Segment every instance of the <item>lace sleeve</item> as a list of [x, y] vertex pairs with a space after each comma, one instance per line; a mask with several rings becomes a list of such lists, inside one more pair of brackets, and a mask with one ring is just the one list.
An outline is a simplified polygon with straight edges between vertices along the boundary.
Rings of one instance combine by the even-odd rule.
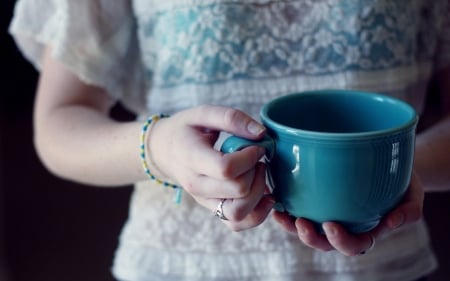
[[[9, 30], [16, 41], [17, 45], [27, 59], [39, 70], [41, 66], [42, 54], [46, 45], [52, 47], [53, 56], [64, 64], [84, 82], [105, 88], [113, 96], [120, 99], [130, 100], [129, 95], [139, 95], [141, 86], [139, 55], [135, 29], [135, 23], [130, 0], [75, 0], [18, 0], [16, 4], [13, 18]], [[139, 104], [136, 100], [134, 103]]]

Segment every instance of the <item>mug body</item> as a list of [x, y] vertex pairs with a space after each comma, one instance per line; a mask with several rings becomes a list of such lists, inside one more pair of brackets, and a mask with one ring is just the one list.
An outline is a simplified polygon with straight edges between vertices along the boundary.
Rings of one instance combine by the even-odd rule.
[[415, 129], [418, 121], [416, 112], [407, 104], [399, 100], [377, 94], [345, 90], [329, 90], [325, 91], [315, 91], [289, 95], [274, 100], [265, 105], [261, 111], [261, 118], [275, 144], [275, 152], [268, 162], [270, 179], [279, 210], [286, 211], [293, 216], [306, 218], [318, 224], [328, 221], [340, 222], [352, 233], [366, 232], [375, 227], [383, 216], [401, 200], [410, 182], [414, 153]]

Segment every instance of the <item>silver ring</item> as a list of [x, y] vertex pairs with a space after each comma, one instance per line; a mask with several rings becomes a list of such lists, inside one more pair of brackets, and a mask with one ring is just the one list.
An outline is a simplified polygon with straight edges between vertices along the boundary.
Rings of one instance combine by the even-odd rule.
[[375, 239], [373, 235], [370, 235], [371, 242], [369, 247], [367, 249], [360, 252], [359, 255], [363, 255], [371, 251], [375, 246]]
[[228, 221], [228, 218], [224, 215], [223, 210], [223, 205], [226, 200], [227, 199], [221, 199], [214, 213], [214, 216], [220, 218], [222, 220]]

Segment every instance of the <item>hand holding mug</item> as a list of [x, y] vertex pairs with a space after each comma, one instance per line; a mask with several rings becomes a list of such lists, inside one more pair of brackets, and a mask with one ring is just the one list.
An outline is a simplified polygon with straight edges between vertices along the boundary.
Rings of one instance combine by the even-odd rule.
[[278, 212], [273, 213], [275, 220], [287, 231], [298, 236], [301, 241], [306, 245], [312, 248], [319, 249], [324, 251], [337, 250], [343, 254], [349, 256], [360, 255], [367, 252], [374, 247], [378, 238], [385, 233], [406, 224], [414, 222], [420, 219], [422, 215], [423, 202], [424, 196], [423, 186], [417, 176], [413, 174], [410, 186], [403, 199], [395, 209], [387, 214], [375, 228], [365, 233], [356, 234], [350, 233], [343, 227], [337, 223], [333, 222], [325, 222], [323, 225], [324, 233], [318, 232], [314, 224], [307, 220], [302, 218], [295, 218], [286, 213]]
[[306, 218], [319, 232], [327, 233], [325, 222], [336, 222], [350, 233], [364, 233], [370, 231], [380, 224], [381, 219], [403, 199], [411, 179], [414, 152], [415, 130], [418, 119], [417, 114], [411, 106], [399, 100], [379, 94], [345, 90], [327, 90], [294, 94], [278, 98], [267, 103], [261, 110], [261, 118], [267, 129], [267, 136], [261, 143], [235, 137], [226, 140], [222, 147], [222, 151], [231, 152], [253, 145], [261, 145], [267, 149], [268, 174], [274, 189], [273, 193], [277, 201], [276, 208], [296, 218]]
[[265, 128], [243, 112], [234, 109], [216, 106], [200, 106], [177, 113], [169, 118], [162, 119], [153, 125], [149, 138], [150, 156], [163, 177], [173, 179], [201, 205], [213, 211], [220, 206], [223, 211], [224, 223], [234, 231], [238, 231], [254, 227], [263, 222], [273, 207], [274, 201], [270, 195], [265, 180], [265, 165], [259, 162], [265, 152], [263, 148], [255, 146], [247, 148], [232, 154], [224, 154], [213, 148], [221, 130], [250, 139], [256, 140], [261, 138], [265, 132]]

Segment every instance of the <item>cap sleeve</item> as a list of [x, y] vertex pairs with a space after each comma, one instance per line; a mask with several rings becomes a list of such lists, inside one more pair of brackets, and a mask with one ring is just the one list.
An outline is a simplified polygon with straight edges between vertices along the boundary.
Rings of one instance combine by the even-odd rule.
[[130, 1], [126, 0], [19, 0], [16, 4], [13, 18], [9, 29], [23, 55], [40, 71], [44, 48], [47, 44], [52, 47], [52, 55], [70, 69], [84, 82], [105, 88], [111, 95], [128, 103], [131, 108], [137, 109], [141, 103], [138, 96], [142, 93], [140, 60], [136, 35], [134, 18]]

